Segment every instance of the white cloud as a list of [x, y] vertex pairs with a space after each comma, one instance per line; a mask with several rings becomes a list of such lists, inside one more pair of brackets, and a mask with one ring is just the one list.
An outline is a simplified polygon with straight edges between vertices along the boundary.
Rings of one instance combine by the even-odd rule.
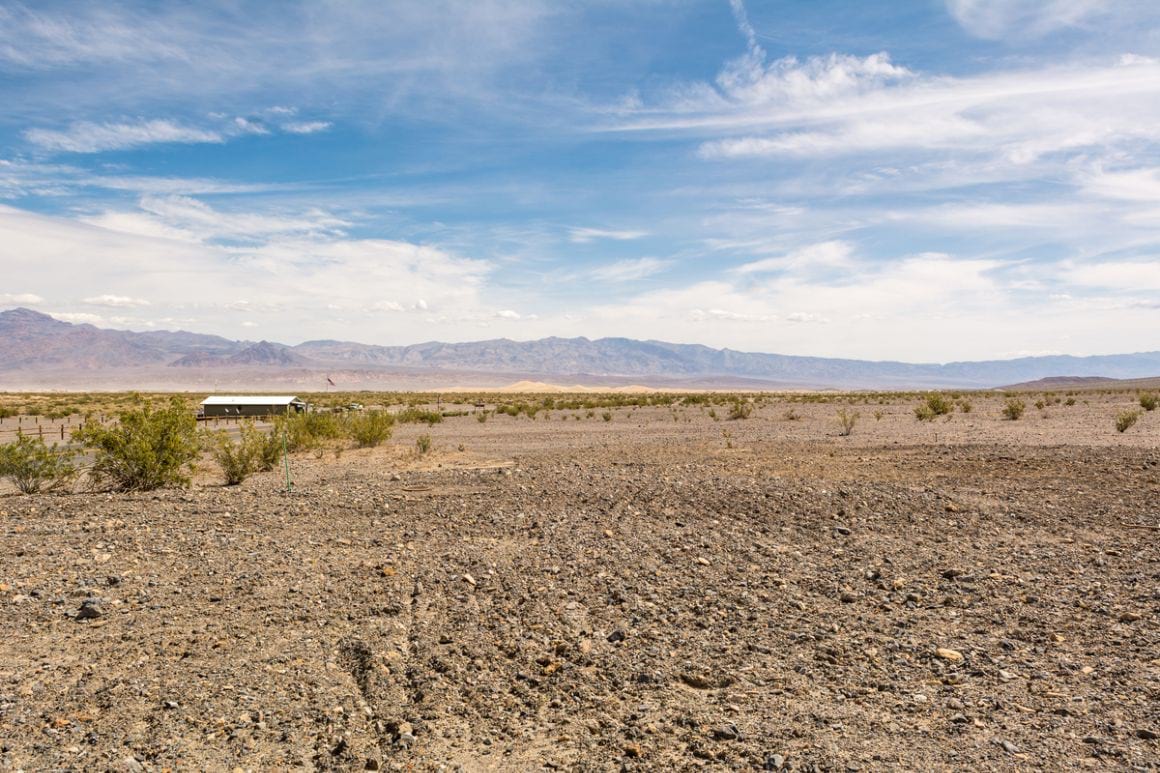
[[648, 232], [635, 230], [619, 230], [577, 227], [569, 230], [569, 239], [574, 243], [586, 243], [600, 239], [605, 239], [622, 241], [638, 239], [648, 235]]
[[1107, 0], [946, 0], [947, 9], [959, 24], [974, 36], [989, 39], [999, 39], [1007, 37], [1037, 37], [1056, 30], [1077, 26], [1106, 14], [1114, 3]]
[[281, 128], [288, 133], [299, 134], [312, 134], [326, 131], [331, 128], [332, 123], [327, 121], [309, 121], [307, 122], [290, 122], [281, 125]]
[[116, 308], [132, 308], [148, 306], [150, 305], [149, 301], [132, 297], [109, 294], [104, 294], [96, 296], [84, 298], [82, 302], [89, 305]]
[[1063, 271], [1063, 277], [1068, 283], [1090, 287], [1103, 288], [1127, 291], [1146, 292], [1160, 291], [1160, 256], [1147, 261], [1109, 261], [1071, 266]]
[[50, 315], [59, 320], [76, 324], [89, 324], [98, 326], [108, 324], [109, 320], [106, 320], [103, 316], [91, 313], [79, 312], [57, 311], [50, 311]]
[[[352, 238], [340, 232], [301, 230], [269, 225], [296, 218], [238, 212], [229, 219], [234, 237], [225, 243], [173, 237], [164, 230], [174, 224], [157, 214], [157, 232], [130, 231], [58, 216], [40, 215], [0, 205], [0, 259], [8, 282], [27, 286], [51, 280], [59, 294], [85, 298], [84, 289], [116, 282], [118, 298], [149, 298], [155, 319], [200, 317], [197, 329], [228, 335], [253, 311], [263, 311], [263, 329], [278, 329], [282, 340], [334, 337], [379, 342], [409, 343], [432, 338], [432, 329], [448, 339], [463, 335], [465, 327], [491, 316], [493, 307], [482, 299], [483, 285], [493, 266], [485, 261], [460, 257], [438, 248], [391, 240]], [[407, 306], [421, 313], [384, 317], [372, 307], [391, 297], [416, 299]], [[237, 224], [254, 223], [254, 231], [243, 239]], [[212, 293], [191, 292], [191, 288], [213, 288]], [[180, 221], [180, 206], [172, 215]]]
[[25, 132], [25, 138], [34, 144], [49, 150], [79, 153], [92, 153], [113, 150], [120, 150], [148, 144], [165, 143], [219, 143], [225, 140], [220, 132], [187, 126], [168, 120], [156, 119], [134, 123], [94, 123], [85, 121], [73, 123], [65, 130], [31, 129]]
[[775, 272], [804, 273], [817, 270], [850, 267], [852, 264], [853, 246], [848, 242], [836, 240], [806, 246], [790, 252], [783, 256], [763, 259], [742, 264], [734, 269], [737, 274], [748, 274]]
[[642, 258], [621, 260], [592, 270], [589, 275], [598, 280], [612, 282], [626, 282], [638, 280], [651, 276], [664, 270], [671, 265], [671, 261], [647, 257]]
[[338, 234], [343, 232], [350, 222], [317, 209], [311, 209], [294, 216], [277, 215], [248, 212], [222, 212], [195, 198], [184, 196], [164, 196], [146, 195], [140, 199], [136, 210], [112, 210], [83, 218], [85, 222], [108, 229], [126, 233], [201, 242], [220, 240], [258, 240], [277, 234]]
[[519, 320], [523, 317], [518, 312], [508, 309], [495, 312], [494, 317], [505, 320]]
[[39, 305], [45, 302], [44, 298], [38, 295], [31, 293], [2, 293], [0, 296], [0, 303], [7, 304], [15, 304], [27, 306]]

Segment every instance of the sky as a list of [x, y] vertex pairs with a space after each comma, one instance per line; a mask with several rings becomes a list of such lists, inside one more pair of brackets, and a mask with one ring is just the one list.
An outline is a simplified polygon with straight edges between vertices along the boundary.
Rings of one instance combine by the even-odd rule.
[[0, 2], [0, 308], [27, 306], [66, 320], [134, 330], [181, 329], [290, 343], [326, 338], [385, 344], [556, 336], [621, 336], [789, 354], [933, 362], [1063, 353], [1080, 355], [1160, 350], [1160, 4], [1150, 0], [548, 0], [73, 2]]

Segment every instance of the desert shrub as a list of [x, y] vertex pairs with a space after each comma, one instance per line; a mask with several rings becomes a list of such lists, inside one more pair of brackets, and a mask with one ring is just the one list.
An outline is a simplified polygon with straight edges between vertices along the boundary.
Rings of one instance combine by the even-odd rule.
[[1024, 413], [1026, 408], [1025, 402], [1017, 398], [1008, 398], [1005, 403], [1001, 413], [1006, 420], [1016, 421], [1020, 419]]
[[253, 421], [247, 421], [241, 428], [239, 438], [235, 441], [226, 430], [214, 433], [210, 445], [210, 454], [222, 471], [226, 485], [239, 485], [252, 473], [259, 468], [268, 437], [254, 426]]
[[964, 398], [958, 401], [958, 405], [959, 409], [962, 413], [968, 413], [972, 412], [973, 408], [973, 404], [968, 400]]
[[873, 414], [876, 421], [880, 421], [883, 417], [885, 415], [884, 411], [880, 410], [875, 410]]
[[612, 413], [608, 411], [604, 411], [602, 414], [602, 417], [605, 422], [611, 422], [612, 418]]
[[395, 417], [384, 411], [369, 411], [351, 415], [347, 421], [347, 429], [350, 436], [358, 447], [363, 448], [377, 447], [390, 438]]
[[432, 440], [430, 434], [422, 434], [416, 440], [416, 446], [417, 452], [421, 455], [425, 455], [431, 450], [432, 444]]
[[174, 398], [166, 408], [156, 409], [148, 405], [120, 412], [116, 424], [109, 427], [89, 420], [74, 433], [74, 438], [96, 453], [91, 470], [93, 480], [99, 485], [108, 485], [116, 490], [127, 491], [151, 490], [167, 486], [186, 485], [190, 482], [187, 473], [200, 452], [200, 447], [195, 418], [179, 398]]
[[850, 436], [860, 415], [858, 412], [853, 412], [847, 411], [844, 407], [837, 412], [837, 418], [839, 423], [841, 436]]
[[741, 400], [736, 400], [731, 405], [728, 415], [729, 420], [739, 420], [749, 418], [754, 407], [749, 402]]
[[410, 407], [395, 414], [395, 420], [402, 424], [411, 423], [425, 423], [429, 426], [442, 422], [443, 418], [442, 414], [437, 411], [427, 410], [414, 407]]
[[16, 441], [0, 447], [0, 477], [9, 477], [23, 494], [33, 494], [59, 490], [71, 484], [76, 474], [76, 469], [72, 461], [73, 453], [59, 450], [55, 444], [50, 447], [41, 439], [19, 434]]
[[17, 416], [19, 412], [16, 408], [4, 406], [0, 406], [0, 419], [3, 419], [12, 417]]
[[1115, 424], [1116, 432], [1123, 433], [1136, 423], [1141, 413], [1135, 410], [1124, 410], [1119, 413], [1116, 418]]
[[1067, 406], [1074, 406], [1076, 403], [1076, 399], [1073, 397], [1069, 397], [1065, 400], [1064, 404]]
[[1034, 405], [1037, 409], [1042, 411], [1045, 408], [1046, 404], [1042, 399], [1036, 401]]
[[292, 452], [307, 450], [317, 450], [328, 442], [342, 438], [346, 433], [346, 426], [339, 415], [331, 412], [304, 412], [302, 413], [290, 413], [276, 418], [274, 435], [283, 436], [288, 450]]
[[801, 416], [793, 408], [789, 408], [783, 415], [783, 419], [787, 421], [795, 421], [800, 420]]
[[487, 421], [488, 415], [486, 411], [477, 414], [476, 420], [480, 423], [484, 423]]
[[1146, 411], [1154, 411], [1159, 403], [1160, 405], [1160, 399], [1155, 393], [1146, 393], [1139, 396], [1139, 405]]
[[915, 408], [915, 414], [917, 419], [921, 421], [933, 421], [936, 417], [950, 414], [954, 408], [954, 403], [945, 396], [940, 393], [933, 393], [926, 396], [925, 401], [919, 406]]

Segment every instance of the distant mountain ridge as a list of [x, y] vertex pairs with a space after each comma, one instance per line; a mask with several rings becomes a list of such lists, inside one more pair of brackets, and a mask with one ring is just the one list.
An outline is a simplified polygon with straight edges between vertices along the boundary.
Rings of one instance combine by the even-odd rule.
[[803, 388], [988, 388], [1058, 376], [1136, 379], [1160, 375], [1160, 352], [1081, 357], [1054, 356], [939, 364], [919, 364], [742, 352], [699, 345], [616, 338], [597, 339], [552, 337], [530, 341], [500, 339], [463, 343], [429, 342], [406, 346], [385, 346], [330, 340], [310, 341], [293, 346], [267, 341], [253, 342], [179, 331], [129, 332], [68, 323], [29, 309], [21, 308], [0, 312], [0, 387], [6, 374], [66, 371], [102, 372], [117, 368], [146, 368], [222, 374], [244, 369], [269, 374], [339, 370], [346, 372], [466, 373], [536, 375], [548, 380], [587, 378], [634, 379], [649, 383], [746, 384], [747, 388], [799, 386]]

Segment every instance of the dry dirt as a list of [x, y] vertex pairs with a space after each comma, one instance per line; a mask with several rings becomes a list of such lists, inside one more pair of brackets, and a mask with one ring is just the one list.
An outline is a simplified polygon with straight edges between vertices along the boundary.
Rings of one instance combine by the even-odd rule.
[[420, 428], [400, 427], [388, 448], [292, 460], [296, 489], [286, 494], [279, 471], [224, 489], [205, 476], [191, 489], [132, 495], [0, 496], [0, 770], [553, 769], [1032, 770], [1157, 768], [1160, 761], [1160, 550], [1160, 415], [1148, 414], [1121, 436], [1110, 419], [1130, 397], [1096, 397], [1002, 423], [995, 400], [931, 425], [915, 422], [911, 404], [865, 407], [852, 437], [837, 437], [833, 405], [764, 408], [745, 421], [713, 421], [702, 410], [619, 409], [610, 423], [600, 419], [452, 418], [431, 430], [436, 450], [421, 459], [409, 451]]

